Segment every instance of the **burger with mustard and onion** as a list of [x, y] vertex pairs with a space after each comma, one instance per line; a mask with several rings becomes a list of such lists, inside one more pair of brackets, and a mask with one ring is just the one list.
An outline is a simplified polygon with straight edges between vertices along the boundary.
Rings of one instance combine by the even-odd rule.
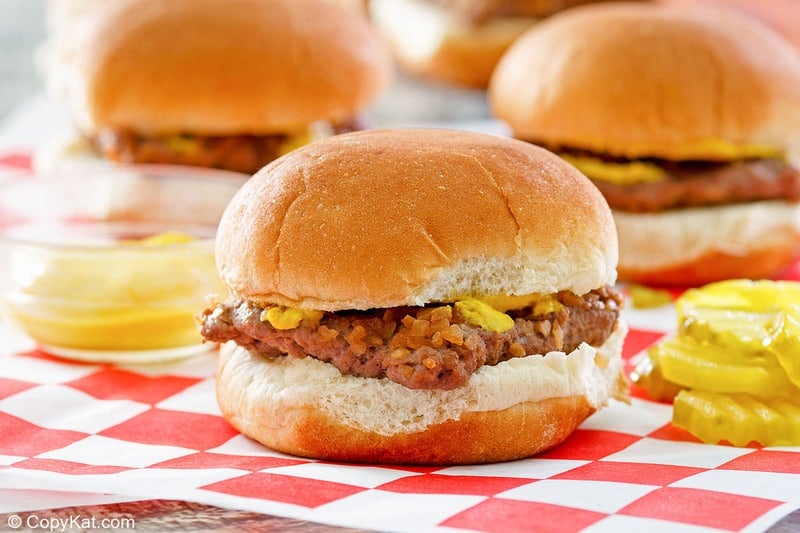
[[800, 57], [791, 45], [767, 27], [743, 15], [727, 10], [674, 8], [659, 5], [622, 3], [580, 7], [550, 18], [519, 39], [504, 56], [492, 78], [488, 94], [494, 115], [509, 124], [515, 137], [547, 147], [582, 170], [600, 189], [613, 211], [619, 235], [619, 279], [650, 284], [697, 285], [729, 277], [771, 277], [791, 263], [800, 248], [800, 172], [794, 160], [800, 134]]
[[307, 457], [354, 462], [430, 464], [482, 463], [528, 457], [563, 442], [585, 418], [614, 398], [628, 398], [620, 353], [627, 327], [620, 319], [622, 299], [614, 289], [617, 243], [610, 209], [595, 187], [575, 169], [544, 149], [503, 137], [445, 130], [395, 129], [343, 134], [303, 147], [266, 166], [242, 187], [222, 216], [216, 240], [217, 267], [231, 297], [212, 304], [198, 317], [203, 337], [222, 344], [216, 395], [223, 415], [244, 434], [276, 450]]

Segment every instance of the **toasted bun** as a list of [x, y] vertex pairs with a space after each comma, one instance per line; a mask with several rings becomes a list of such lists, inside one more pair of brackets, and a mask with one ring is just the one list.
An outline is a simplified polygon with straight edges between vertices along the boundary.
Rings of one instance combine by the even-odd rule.
[[301, 148], [266, 166], [243, 186], [223, 214], [216, 239], [217, 265], [223, 280], [234, 295], [261, 302], [332, 311], [417, 305], [471, 295], [549, 293], [567, 289], [579, 294], [615, 282], [618, 249], [611, 211], [599, 191], [579, 172], [552, 153], [525, 142], [486, 134], [432, 129], [368, 130], [329, 138]]
[[335, 367], [312, 358], [279, 357], [267, 360], [231, 342], [222, 346], [217, 379], [217, 399], [223, 415], [237, 430], [271, 448], [295, 455], [348, 462], [416, 464], [450, 464], [496, 462], [527, 457], [562, 443], [593, 411], [607, 404], [610, 398], [627, 399], [627, 384], [622, 373], [621, 349], [626, 330], [623, 322], [600, 349], [584, 344], [568, 355], [561, 352], [512, 359], [493, 366], [482, 366], [464, 387], [450, 391], [409, 389], [386, 379], [362, 378], [342, 375]]
[[485, 88], [498, 61], [514, 40], [537, 22], [535, 17], [504, 17], [478, 23], [463, 20], [445, 8], [422, 0], [382, 0], [369, 5], [371, 18], [388, 40], [400, 65], [408, 72], [435, 82], [464, 87]]
[[737, 146], [762, 146], [787, 150], [797, 143], [800, 120], [800, 54], [786, 41], [765, 26], [741, 14], [726, 10], [672, 8], [660, 5], [619, 3], [580, 7], [557, 14], [531, 29], [508, 50], [496, 69], [489, 88], [490, 104], [495, 115], [509, 124], [517, 137], [627, 157], [652, 156], [673, 159], [719, 159], [727, 155], [718, 151], [719, 140]]
[[117, 0], [98, 3], [77, 28], [67, 64], [68, 93], [80, 128], [90, 132], [99, 127], [121, 127], [147, 134], [179, 132], [220, 135], [281, 133], [300, 129], [317, 120], [346, 120], [373, 100], [388, 84], [391, 68], [389, 52], [364, 15], [326, 0], [174, 0], [159, 3], [148, 0]]
[[676, 210], [655, 214], [642, 214], [614, 211], [620, 246], [619, 276], [621, 280], [650, 284], [694, 286], [725, 279], [738, 278], [760, 279], [773, 276], [790, 264], [800, 254], [800, 204], [780, 201], [759, 202], [712, 207]]

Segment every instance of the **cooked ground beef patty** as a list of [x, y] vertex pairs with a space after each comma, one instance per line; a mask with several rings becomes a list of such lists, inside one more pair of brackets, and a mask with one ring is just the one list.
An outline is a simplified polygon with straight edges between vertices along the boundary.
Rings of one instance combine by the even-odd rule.
[[580, 297], [570, 292], [559, 292], [556, 299], [563, 305], [560, 311], [535, 316], [531, 307], [507, 312], [514, 320], [514, 326], [506, 332], [494, 333], [469, 324], [454, 305], [443, 305], [325, 313], [317, 325], [305, 320], [298, 328], [279, 330], [260, 319], [263, 307], [245, 300], [223, 303], [205, 311], [202, 317], [202, 334], [208, 340], [218, 342], [232, 341], [268, 357], [289, 356], [300, 357], [310, 356], [335, 365], [342, 373], [358, 376], [389, 379], [412, 389], [453, 389], [463, 385], [480, 366], [496, 364], [507, 359], [557, 350], [569, 353], [585, 342], [594, 346], [601, 346], [614, 330], [622, 304], [622, 296], [606, 286]]
[[628, 212], [643, 213], [655, 213], [673, 209], [721, 205], [769, 200], [800, 201], [800, 170], [782, 159], [748, 159], [729, 161], [701, 161], [695, 160], [677, 161], [655, 158], [645, 158], [633, 160], [565, 146], [548, 146], [546, 142], [540, 144], [557, 153], [566, 156], [594, 158], [608, 163], [624, 164], [638, 161], [654, 165], [664, 171], [665, 176], [657, 181], [623, 185], [612, 183], [598, 179], [591, 179], [604, 196], [612, 209]]
[[138, 135], [128, 130], [105, 130], [89, 140], [97, 153], [113, 161], [124, 163], [167, 164], [188, 165], [222, 169], [251, 174], [258, 170], [267, 163], [278, 157], [281, 145], [285, 142], [286, 136], [281, 135], [259, 136], [240, 135], [234, 136], [187, 136], [151, 137]]
[[618, 185], [598, 180], [593, 180], [607, 200], [611, 208], [629, 212], [661, 212], [669, 209], [708, 206], [768, 200], [800, 201], [800, 172], [788, 163], [773, 159], [765, 159], [724, 163], [675, 163], [663, 167], [668, 175], [659, 181], [629, 185]]
[[[94, 151], [100, 155], [113, 161], [124, 163], [164, 164], [187, 165], [222, 169], [249, 174], [253, 174], [265, 165], [280, 156], [289, 136], [280, 134], [262, 135], [203, 136], [190, 134], [176, 135], [152, 136], [140, 135], [125, 129], [104, 129], [88, 139]], [[354, 121], [333, 126], [332, 133], [337, 134], [356, 130], [361, 127]]]

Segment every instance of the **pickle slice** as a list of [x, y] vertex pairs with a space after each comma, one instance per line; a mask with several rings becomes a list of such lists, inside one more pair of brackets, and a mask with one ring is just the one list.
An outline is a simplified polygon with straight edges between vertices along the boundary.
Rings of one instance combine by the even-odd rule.
[[741, 351], [759, 351], [770, 345], [775, 334], [781, 308], [778, 295], [787, 292], [800, 292], [793, 284], [787, 288], [774, 282], [742, 280], [731, 280], [707, 285], [701, 288], [689, 290], [677, 300], [676, 305], [679, 332], [701, 341]]
[[764, 280], [756, 281], [739, 279], [723, 281], [709, 284], [702, 287], [688, 290], [677, 300], [676, 305], [679, 315], [686, 316], [694, 308], [738, 310], [759, 313], [777, 312], [800, 302], [800, 283], [789, 281], [776, 281]]
[[770, 348], [794, 385], [800, 388], [800, 306], [794, 305], [788, 308], [786, 312], [780, 314], [777, 324], [777, 333], [773, 335], [773, 340]]
[[762, 397], [781, 396], [790, 397], [800, 392], [792, 383], [773, 354], [765, 350], [755, 351], [742, 351], [698, 341], [692, 337], [678, 336], [663, 341], [649, 350], [650, 355], [658, 360], [663, 377], [667, 380], [689, 389], [699, 389], [721, 393], [744, 393]]
[[689, 314], [679, 317], [679, 333], [690, 336], [701, 342], [705, 342], [739, 351], [758, 351], [763, 350], [771, 344], [778, 324], [780, 314], [776, 312], [759, 313], [737, 310], [726, 310], [702, 308], [693, 308]]
[[784, 445], [800, 445], [800, 282], [729, 280], [689, 290], [676, 301], [678, 320], [678, 335], [651, 348], [650, 355], [656, 360], [665, 379], [685, 387], [673, 400], [673, 423], [708, 443], [727, 442], [741, 447], [755, 442], [763, 446]]
[[669, 291], [657, 289], [636, 284], [630, 284], [629, 287], [632, 306], [637, 309], [645, 309], [659, 307], [673, 303], [673, 297]]
[[755, 351], [766, 350], [773, 354], [793, 384], [800, 387], [800, 295], [800, 283], [787, 281], [766, 281], [730, 280], [687, 291], [676, 303], [680, 332], [701, 341], [738, 351]]
[[630, 376], [632, 382], [646, 391], [653, 400], [664, 402], [672, 401], [679, 391], [683, 389], [681, 386], [671, 382], [664, 378], [655, 351], [652, 350], [643, 354], [643, 355], [636, 365]]
[[800, 396], [790, 399], [776, 397], [767, 399], [754, 397], [744, 394], [720, 394], [704, 391], [684, 391], [677, 395], [674, 402], [673, 424], [688, 431], [704, 442], [709, 443], [729, 442], [735, 446], [745, 446], [754, 442], [764, 446], [800, 446]]

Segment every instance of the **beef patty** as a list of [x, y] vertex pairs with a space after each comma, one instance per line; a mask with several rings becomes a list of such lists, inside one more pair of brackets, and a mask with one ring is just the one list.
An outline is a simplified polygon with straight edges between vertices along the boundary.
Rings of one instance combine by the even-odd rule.
[[595, 158], [604, 162], [623, 164], [633, 162], [642, 162], [658, 166], [665, 174], [657, 181], [621, 185], [598, 179], [592, 179], [613, 210], [638, 213], [655, 213], [673, 209], [733, 204], [769, 200], [800, 201], [800, 170], [788, 162], [778, 158], [764, 159], [746, 159], [730, 161], [700, 161], [696, 160], [678, 161], [654, 158], [626, 159], [574, 148], [549, 146], [541, 143], [556, 153], [566, 156]]
[[233, 341], [266, 357], [290, 356], [299, 357], [310, 356], [334, 365], [343, 373], [355, 376], [386, 378], [412, 389], [453, 389], [464, 385], [481, 365], [493, 365], [510, 358], [556, 351], [571, 352], [583, 342], [600, 347], [614, 331], [622, 305], [622, 297], [611, 288], [605, 287], [580, 296], [564, 290], [555, 296], [562, 308], [546, 314], [534, 315], [532, 306], [506, 312], [514, 319], [513, 328], [500, 334], [469, 324], [453, 304], [325, 313], [318, 324], [305, 321], [294, 329], [280, 330], [260, 318], [264, 307], [245, 300], [221, 303], [201, 315], [201, 333], [208, 340], [218, 342]]
[[[253, 174], [282, 154], [290, 137], [282, 134], [257, 135], [206, 136], [189, 134], [154, 136], [141, 135], [126, 129], [118, 128], [101, 130], [87, 139], [94, 151], [105, 158], [122, 163], [166, 164], [198, 166], [228, 170], [248, 174]], [[349, 123], [333, 125], [330, 133], [337, 134], [361, 129], [355, 120]]]
[[720, 205], [766, 200], [800, 201], [800, 172], [788, 163], [777, 159], [739, 161], [731, 163], [702, 163], [672, 164], [673, 168], [666, 167], [667, 175], [658, 181], [624, 186], [597, 180], [592, 180], [603, 194], [612, 209], [630, 212], [661, 212], [669, 209]]

